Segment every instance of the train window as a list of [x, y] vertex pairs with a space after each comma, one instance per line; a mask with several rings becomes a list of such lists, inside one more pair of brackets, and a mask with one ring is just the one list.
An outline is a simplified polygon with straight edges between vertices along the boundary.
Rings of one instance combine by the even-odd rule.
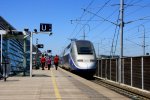
[[89, 47], [79, 47], [78, 50], [78, 54], [93, 54], [91, 48]]
[[93, 54], [92, 44], [90, 42], [86, 41], [76, 41], [77, 48], [78, 54]]

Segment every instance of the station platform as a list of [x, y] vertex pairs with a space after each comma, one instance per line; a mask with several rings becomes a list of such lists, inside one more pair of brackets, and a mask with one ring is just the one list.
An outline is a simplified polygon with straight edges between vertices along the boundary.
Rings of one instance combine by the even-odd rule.
[[44, 69], [46, 70], [33, 70], [33, 77], [26, 76], [26, 77], [19, 76], [13, 77], [9, 77], [6, 82], [0, 80], [0, 100], [130, 100], [130, 99], [115, 92], [106, 88], [96, 84], [90, 81], [73, 74], [67, 71], [60, 68], [57, 69], [59, 70], [55, 70], [55, 68], [51, 68], [50, 70]]

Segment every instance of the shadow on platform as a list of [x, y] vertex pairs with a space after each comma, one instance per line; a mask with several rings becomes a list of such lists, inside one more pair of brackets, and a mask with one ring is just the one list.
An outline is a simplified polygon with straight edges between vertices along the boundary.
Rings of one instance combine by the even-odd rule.
[[40, 74], [35, 74], [31, 76], [34, 77], [50, 77], [52, 76]]

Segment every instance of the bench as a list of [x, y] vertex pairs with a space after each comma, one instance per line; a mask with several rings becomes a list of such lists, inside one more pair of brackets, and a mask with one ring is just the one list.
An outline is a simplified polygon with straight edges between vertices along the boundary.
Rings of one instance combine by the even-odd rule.
[[23, 72], [23, 76], [25, 76], [26, 69], [23, 67], [19, 66], [18, 68], [17, 66], [15, 70], [11, 70], [12, 73], [13, 71], [13, 75], [16, 75], [22, 72]]

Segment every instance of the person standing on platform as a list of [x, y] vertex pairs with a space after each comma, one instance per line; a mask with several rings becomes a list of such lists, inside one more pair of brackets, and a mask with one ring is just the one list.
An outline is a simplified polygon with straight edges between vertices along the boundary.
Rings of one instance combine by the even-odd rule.
[[56, 70], [57, 70], [59, 62], [59, 57], [56, 55], [54, 58], [54, 63]]
[[47, 60], [48, 70], [50, 70], [51, 66], [51, 57], [48, 57]]
[[42, 70], [44, 70], [46, 60], [44, 56], [45, 55], [42, 55], [41, 60]]

